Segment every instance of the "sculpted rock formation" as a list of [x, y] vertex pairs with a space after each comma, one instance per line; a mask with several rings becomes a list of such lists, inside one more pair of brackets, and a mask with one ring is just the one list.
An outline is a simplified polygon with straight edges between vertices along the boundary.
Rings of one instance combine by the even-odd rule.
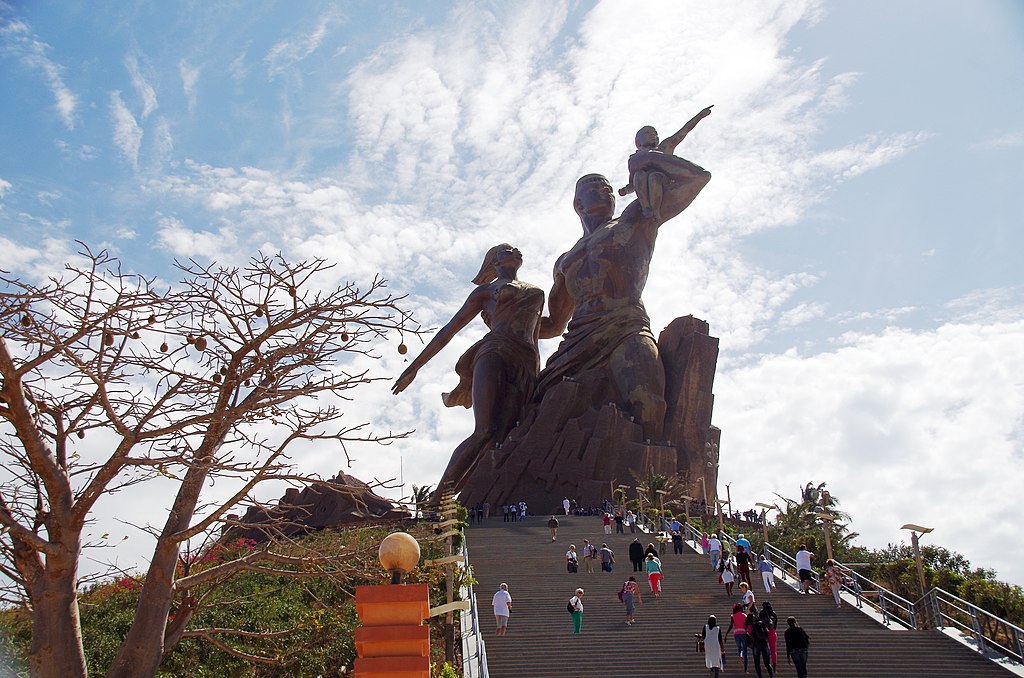
[[668, 439], [661, 443], [647, 443], [640, 423], [615, 402], [614, 386], [601, 368], [574, 374], [549, 388], [540, 403], [529, 406], [523, 419], [500, 446], [487, 450], [463, 489], [459, 500], [466, 505], [487, 501], [494, 505], [524, 500], [538, 513], [556, 512], [562, 497], [575, 498], [580, 506], [598, 506], [603, 499], [609, 499], [616, 484], [634, 484], [633, 471], [645, 472], [652, 467], [655, 472], [670, 475], [688, 472], [692, 482], [703, 476], [710, 495], [716, 485], [715, 468], [706, 466], [705, 442], [718, 443], [719, 430], [711, 425], [714, 396], [712, 390], [718, 352], [718, 339], [709, 335], [709, 324], [692, 316], [679, 317], [661, 332], [657, 342], [665, 369], [667, 411], [664, 430]]
[[374, 519], [399, 519], [411, 517], [409, 512], [373, 492], [369, 485], [350, 475], [341, 472], [324, 484], [314, 484], [303, 489], [289, 488], [276, 507], [251, 506], [240, 520], [246, 527], [235, 527], [230, 530], [232, 536], [243, 537], [261, 541], [267, 540], [269, 535], [278, 534], [293, 536], [331, 527]]

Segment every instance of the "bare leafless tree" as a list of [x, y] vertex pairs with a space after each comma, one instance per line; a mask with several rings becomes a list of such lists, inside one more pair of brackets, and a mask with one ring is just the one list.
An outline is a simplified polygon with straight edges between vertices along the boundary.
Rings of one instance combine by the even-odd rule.
[[[219, 533], [233, 508], [253, 503], [256, 485], [269, 480], [310, 481], [289, 461], [289, 446], [302, 441], [331, 441], [348, 457], [347, 444], [356, 441], [388, 442], [406, 433], [370, 434], [365, 423], [347, 423], [339, 406], [349, 390], [376, 379], [363, 369], [351, 369], [356, 353], [376, 358], [373, 349], [393, 334], [418, 332], [379, 276], [364, 289], [350, 283], [326, 292], [318, 287], [331, 265], [320, 259], [291, 264], [280, 256], [257, 256], [241, 269], [177, 262], [183, 282], [161, 291], [154, 280], [122, 271], [120, 262], [105, 251], [95, 252], [84, 246], [78, 265], [67, 265], [62, 276], [37, 284], [0, 274], [0, 572], [8, 581], [2, 592], [9, 603], [23, 604], [32, 616], [32, 641], [29, 660], [32, 675], [63, 678], [86, 675], [76, 594], [85, 530], [101, 498], [129, 486], [162, 477], [175, 485], [164, 525], [151, 528], [157, 542], [147, 568], [133, 624], [106, 676], [152, 676], [166, 652], [181, 638], [201, 599], [192, 592], [241, 570], [301, 572], [312, 559], [280, 555], [270, 545], [210, 570], [185, 576], [176, 568], [185, 545]], [[204, 503], [201, 494], [211, 480], [225, 478], [233, 485], [229, 498]]]

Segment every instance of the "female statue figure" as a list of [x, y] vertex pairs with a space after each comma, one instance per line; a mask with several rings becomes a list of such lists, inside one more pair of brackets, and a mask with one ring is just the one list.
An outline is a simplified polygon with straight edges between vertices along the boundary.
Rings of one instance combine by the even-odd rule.
[[438, 485], [440, 491], [452, 482], [454, 492], [459, 491], [484, 450], [505, 438], [519, 418], [523, 408], [532, 396], [540, 364], [538, 345], [540, 323], [545, 297], [542, 289], [518, 280], [517, 273], [522, 264], [522, 252], [504, 242], [489, 250], [473, 283], [477, 285], [458, 312], [432, 339], [397, 380], [392, 390], [397, 395], [410, 385], [420, 369], [479, 313], [490, 331], [459, 358], [455, 369], [461, 380], [452, 392], [442, 394], [445, 406], [473, 407], [475, 424], [474, 432], [456, 448]]

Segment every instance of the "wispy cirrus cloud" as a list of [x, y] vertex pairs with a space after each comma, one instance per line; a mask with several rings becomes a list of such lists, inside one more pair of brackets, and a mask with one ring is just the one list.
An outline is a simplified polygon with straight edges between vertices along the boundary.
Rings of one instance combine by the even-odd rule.
[[197, 87], [202, 70], [198, 67], [190, 65], [186, 60], [182, 59], [178, 65], [179, 74], [181, 79], [183, 91], [186, 100], [189, 113], [194, 113], [197, 105]]
[[975, 144], [974, 147], [981, 149], [1005, 149], [1018, 148], [1024, 146], [1024, 131], [1010, 131], [999, 134]]
[[328, 10], [320, 15], [316, 20], [312, 28], [305, 32], [277, 42], [268, 52], [263, 60], [267, 68], [268, 76], [273, 79], [312, 54], [318, 49], [329, 34], [332, 28], [343, 21], [342, 15], [334, 10]]
[[133, 51], [128, 54], [125, 59], [125, 66], [128, 71], [131, 83], [142, 104], [141, 119], [145, 120], [154, 111], [158, 108], [157, 94], [154, 87], [143, 74], [139, 59], [139, 55]]
[[50, 46], [36, 37], [29, 26], [25, 22], [0, 16], [0, 50], [18, 59], [27, 67], [37, 71], [42, 75], [45, 83], [54, 97], [56, 111], [67, 130], [74, 130], [76, 121], [76, 113], [79, 103], [79, 98], [65, 82], [63, 77], [64, 67], [49, 57]]
[[113, 125], [113, 142], [124, 158], [131, 164], [133, 168], [138, 169], [140, 152], [143, 136], [143, 130], [122, 99], [120, 91], [115, 91], [110, 94], [110, 109]]

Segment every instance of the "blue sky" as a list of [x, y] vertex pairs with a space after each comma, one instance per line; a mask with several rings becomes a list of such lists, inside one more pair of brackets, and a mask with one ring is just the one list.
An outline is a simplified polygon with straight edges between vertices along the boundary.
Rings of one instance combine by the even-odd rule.
[[[367, 280], [380, 271], [430, 328], [442, 325], [462, 303], [484, 250], [509, 240], [525, 253], [521, 278], [547, 289], [554, 260], [580, 236], [570, 197], [575, 178], [593, 170], [623, 182], [635, 129], [650, 123], [667, 135], [709, 103], [716, 108], [676, 150], [715, 175], [693, 206], [662, 229], [645, 297], [655, 331], [689, 312], [708, 321], [721, 342], [714, 423], [723, 429], [722, 474], [739, 506], [795, 494], [802, 483], [827, 481], [870, 547], [901, 539], [904, 521], [936, 527], [932, 539], [1024, 583], [1017, 497], [1024, 435], [1024, 284], [1019, 266], [1024, 210], [1024, 6], [1017, 2], [722, 2], [609, 3], [393, 2], [304, 3], [0, 2], [0, 267], [29, 278], [48, 274], [74, 255], [76, 239], [110, 248], [138, 271], [167, 277], [176, 256], [236, 263], [262, 249], [297, 259], [321, 254], [336, 262], [339, 280]], [[454, 386], [453, 362], [485, 329], [476, 322], [423, 370], [414, 385], [396, 399], [382, 381], [347, 408], [379, 430], [417, 430], [414, 436], [389, 448], [357, 450], [350, 472], [367, 480], [402, 476], [407, 483], [434, 483], [450, 452], [472, 427], [469, 412], [444, 409], [438, 395]], [[332, 476], [344, 463], [333, 450], [309, 449], [298, 460], [305, 470]], [[376, 374], [397, 377], [404, 365], [393, 346], [382, 344]], [[121, 563], [146, 552], [144, 536], [122, 526], [130, 536]], [[117, 516], [133, 495], [113, 496], [102, 510]]]

